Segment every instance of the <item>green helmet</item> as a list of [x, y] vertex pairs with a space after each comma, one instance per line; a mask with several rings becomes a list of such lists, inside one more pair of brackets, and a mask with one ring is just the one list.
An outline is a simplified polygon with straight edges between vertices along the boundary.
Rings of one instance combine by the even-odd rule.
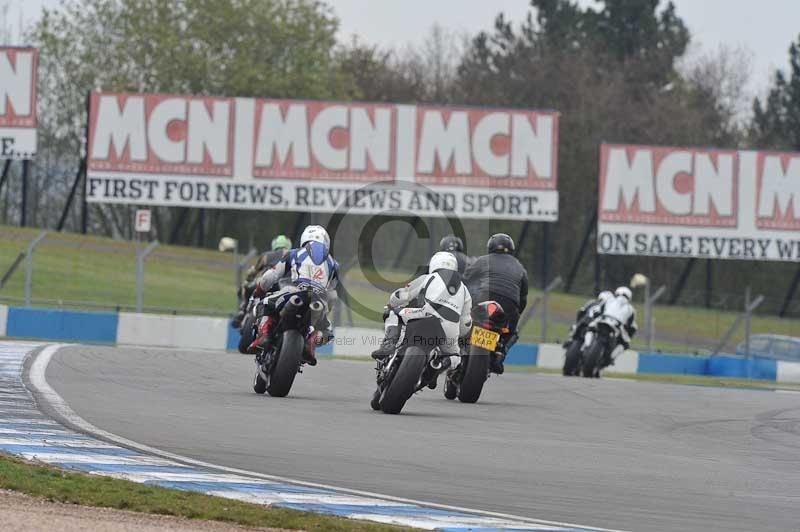
[[275, 250], [284, 248], [287, 249], [292, 249], [292, 244], [290, 239], [283, 234], [277, 236], [272, 240], [271, 245], [271, 250]]

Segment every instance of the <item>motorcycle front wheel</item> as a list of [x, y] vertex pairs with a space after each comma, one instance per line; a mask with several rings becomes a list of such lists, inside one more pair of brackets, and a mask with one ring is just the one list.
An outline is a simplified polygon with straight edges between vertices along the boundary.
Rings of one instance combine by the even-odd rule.
[[586, 378], [594, 378], [599, 377], [600, 364], [603, 351], [603, 344], [599, 342], [595, 341], [591, 345], [585, 354], [583, 362], [582, 372], [582, 376]]
[[577, 376], [580, 374], [581, 356], [581, 342], [575, 340], [568, 345], [565, 355], [565, 360], [562, 373], [565, 376]]

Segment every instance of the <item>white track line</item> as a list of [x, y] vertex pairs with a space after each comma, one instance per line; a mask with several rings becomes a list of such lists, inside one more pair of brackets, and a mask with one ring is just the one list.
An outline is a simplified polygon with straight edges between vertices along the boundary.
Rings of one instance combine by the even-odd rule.
[[31, 384], [38, 394], [55, 412], [69, 423], [83, 432], [114, 442], [125, 447], [153, 455], [197, 466], [261, 479], [335, 491], [356, 496], [376, 498], [400, 503], [411, 504], [431, 508], [513, 520], [527, 523], [581, 529], [599, 532], [625, 532], [620, 530], [600, 528], [547, 520], [536, 519], [508, 514], [492, 512], [396, 497], [366, 491], [356, 490], [309, 482], [218, 465], [179, 455], [142, 444], [100, 429], [82, 418], [70, 408], [66, 402], [49, 384], [46, 379], [46, 370], [52, 358], [60, 349], [70, 346], [70, 344], [53, 344], [47, 346], [36, 355], [28, 373]]

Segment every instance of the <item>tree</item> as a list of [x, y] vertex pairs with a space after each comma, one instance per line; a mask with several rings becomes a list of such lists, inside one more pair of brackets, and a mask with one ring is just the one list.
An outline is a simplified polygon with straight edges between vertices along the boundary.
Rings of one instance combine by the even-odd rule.
[[754, 116], [750, 133], [754, 144], [760, 147], [778, 148], [800, 150], [800, 35], [797, 42], [791, 44], [789, 50], [790, 66], [788, 74], [780, 70], [776, 71], [772, 86], [765, 101], [755, 98], [753, 106]]
[[[346, 85], [334, 63], [335, 35], [339, 24], [328, 6], [316, 0], [68, 0], [60, 8], [44, 11], [29, 37], [41, 50], [40, 83], [40, 162], [44, 173], [60, 174], [71, 173], [77, 167], [85, 126], [85, 96], [91, 90], [180, 93], [185, 94], [262, 97], [337, 98], [344, 97]], [[131, 216], [116, 216], [110, 206], [95, 210], [100, 214], [98, 229], [108, 233], [127, 234]], [[45, 211], [57, 214], [66, 190], [64, 184], [39, 197], [49, 205]], [[162, 235], [167, 232], [165, 222], [171, 217], [168, 211], [160, 210], [158, 219]]]

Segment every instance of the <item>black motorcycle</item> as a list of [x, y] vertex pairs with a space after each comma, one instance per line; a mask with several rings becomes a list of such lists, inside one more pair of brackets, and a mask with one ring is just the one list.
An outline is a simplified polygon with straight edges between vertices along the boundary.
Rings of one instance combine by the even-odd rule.
[[297, 291], [290, 296], [279, 313], [277, 323], [271, 327], [266, 349], [259, 348], [256, 357], [256, 370], [253, 387], [254, 391], [259, 394], [267, 393], [274, 397], [285, 397], [289, 393], [297, 373], [301, 373], [306, 345], [306, 336], [310, 326], [315, 326], [324, 318], [325, 304], [321, 296], [311, 289]]
[[239, 325], [240, 333], [240, 338], [238, 344], [238, 351], [243, 354], [251, 354], [249, 350], [250, 346], [257, 336], [258, 308], [256, 307], [260, 304], [260, 300], [251, 296], [248, 301], [243, 319]]
[[393, 355], [377, 364], [377, 388], [371, 401], [371, 407], [375, 410], [380, 410], [388, 414], [399, 414], [407, 401], [415, 393], [426, 387], [434, 387], [439, 373], [448, 367], [450, 361], [449, 356], [442, 353], [440, 348], [448, 339], [442, 328], [440, 318], [428, 315], [422, 315], [418, 318], [412, 319], [406, 323], [403, 340], [399, 344]]
[[584, 318], [573, 326], [570, 337], [563, 345], [565, 349], [565, 359], [562, 374], [565, 376], [579, 376], [580, 374], [583, 362], [583, 348], [585, 336], [588, 331], [590, 320]]
[[456, 398], [465, 403], [474, 403], [478, 401], [483, 387], [491, 372], [493, 359], [499, 358], [504, 359], [508, 348], [513, 344], [514, 336], [509, 337], [508, 320], [507, 316], [501, 305], [494, 301], [488, 301], [477, 304], [472, 310], [473, 325], [470, 334], [470, 341], [466, 352], [462, 353], [460, 365], [449, 373], [445, 382], [444, 395], [449, 401]]
[[611, 317], [604, 316], [592, 322], [589, 326], [589, 331], [593, 337], [591, 342], [583, 354], [581, 368], [582, 376], [588, 378], [599, 378], [601, 370], [611, 364], [610, 354], [615, 349], [619, 342], [620, 331], [622, 326], [618, 321]]

